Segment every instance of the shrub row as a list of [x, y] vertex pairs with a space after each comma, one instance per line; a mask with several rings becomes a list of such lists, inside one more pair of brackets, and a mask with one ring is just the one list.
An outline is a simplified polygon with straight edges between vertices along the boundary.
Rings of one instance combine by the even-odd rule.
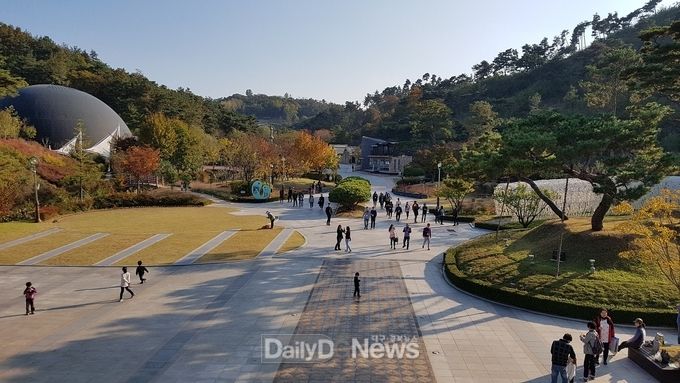
[[[544, 313], [579, 319], [586, 321], [591, 320], [601, 308], [597, 306], [582, 304], [576, 302], [554, 298], [548, 298], [532, 296], [522, 291], [506, 287], [496, 287], [487, 282], [468, 278], [458, 267], [456, 260], [457, 250], [453, 249], [446, 252], [444, 269], [446, 276], [450, 282], [460, 289], [484, 298], [522, 308]], [[626, 308], [609, 308], [610, 312], [618, 323], [631, 324], [635, 318], [641, 318], [648, 324], [654, 326], [675, 327], [677, 314], [670, 310], [650, 309], [640, 308], [636, 309]]]
[[224, 190], [210, 189], [198, 189], [194, 188], [193, 191], [199, 193], [208, 195], [227, 201], [235, 202], [240, 203], [264, 203], [269, 202], [278, 201], [278, 196], [272, 196], [268, 199], [259, 200], [254, 198], [251, 196], [247, 196], [235, 195], [228, 192]]
[[167, 206], [205, 206], [212, 202], [193, 194], [180, 192], [168, 191], [156, 193], [142, 193], [138, 194], [132, 193], [115, 193], [108, 195], [95, 198], [94, 203], [94, 207], [98, 209], [121, 207]]
[[403, 177], [396, 182], [396, 185], [410, 185], [419, 184], [424, 181], [424, 177]]

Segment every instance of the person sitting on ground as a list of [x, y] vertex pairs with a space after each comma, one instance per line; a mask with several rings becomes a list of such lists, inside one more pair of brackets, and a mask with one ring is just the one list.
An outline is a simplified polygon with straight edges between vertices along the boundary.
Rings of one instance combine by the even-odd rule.
[[629, 339], [627, 341], [623, 341], [618, 348], [618, 352], [625, 348], [639, 349], [642, 345], [644, 341], [646, 335], [645, 324], [641, 318], [637, 318], [633, 321], [636, 327], [636, 331], [634, 335]]

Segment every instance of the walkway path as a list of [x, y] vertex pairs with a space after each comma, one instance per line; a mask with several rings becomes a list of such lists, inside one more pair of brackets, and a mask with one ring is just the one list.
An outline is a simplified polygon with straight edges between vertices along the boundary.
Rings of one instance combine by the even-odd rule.
[[[326, 226], [322, 209], [290, 208], [286, 204], [270, 203], [254, 205], [222, 204], [243, 209], [241, 214], [264, 216], [267, 209], [282, 217], [278, 224], [301, 232], [307, 239], [306, 246], [296, 251], [232, 263], [178, 267], [152, 267], [146, 283], [132, 285], [136, 298], [117, 302], [120, 269], [111, 267], [0, 267], [0, 341], [0, 382], [256, 382], [289, 381], [291, 376], [310, 377], [310, 381], [329, 382], [341, 377], [354, 381], [431, 381], [431, 373], [438, 382], [548, 382], [550, 341], [570, 331], [575, 337], [586, 330], [583, 322], [557, 319], [508, 308], [468, 296], [447, 285], [440, 272], [442, 251], [484, 232], [464, 224], [456, 227], [435, 225], [431, 252], [420, 248], [421, 223], [414, 225], [412, 250], [389, 250], [387, 228], [390, 223], [380, 214], [376, 230], [363, 230], [360, 220], [333, 218], [331, 226]], [[316, 331], [342, 337], [394, 330], [413, 335], [417, 325], [422, 336], [419, 340], [427, 354], [408, 368], [406, 362], [384, 363], [341, 357], [321, 370], [299, 365], [261, 363], [261, 335]], [[622, 355], [616, 355], [608, 367], [599, 367], [597, 382], [654, 382]], [[24, 283], [30, 280], [38, 288], [36, 316], [24, 317], [21, 293]], [[352, 254], [331, 250], [335, 242], [335, 229], [338, 224], [353, 227]], [[354, 269], [362, 273], [365, 292], [360, 303], [355, 303], [349, 292]], [[391, 180], [368, 174], [374, 183], [388, 190]], [[631, 329], [616, 329], [621, 339], [631, 335]], [[580, 341], [574, 340], [575, 349], [582, 361]]]

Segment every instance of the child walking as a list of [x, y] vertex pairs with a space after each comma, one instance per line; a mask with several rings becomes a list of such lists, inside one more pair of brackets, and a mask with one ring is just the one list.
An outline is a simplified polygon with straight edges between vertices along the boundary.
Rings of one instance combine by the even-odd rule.
[[[34, 314], [35, 310], [34, 303], [35, 295], [37, 294], [37, 290], [33, 287], [31, 282], [26, 282], [26, 287], [23, 293], [25, 297], [26, 313], [25, 315]], [[30, 307], [30, 312], [29, 310]]]
[[148, 269], [142, 265], [142, 261], [141, 260], [137, 262], [136, 275], [138, 275], [140, 280], [140, 283], [143, 284], [146, 279], [144, 276], [145, 273], [149, 273]]
[[127, 290], [131, 295], [130, 299], [131, 299], [135, 296], [134, 295], [133, 291], [129, 288], [131, 282], [131, 278], [130, 274], [127, 269], [127, 267], [123, 267], [122, 270], [120, 286], [120, 291], [119, 302], [123, 302], [123, 296], [124, 290]]

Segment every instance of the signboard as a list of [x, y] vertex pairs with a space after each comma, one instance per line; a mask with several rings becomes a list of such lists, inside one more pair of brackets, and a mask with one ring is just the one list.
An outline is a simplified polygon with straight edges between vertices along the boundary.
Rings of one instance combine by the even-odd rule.
[[255, 180], [251, 185], [251, 193], [253, 197], [258, 200], [265, 200], [269, 198], [271, 193], [271, 189], [270, 185], [259, 180]]

